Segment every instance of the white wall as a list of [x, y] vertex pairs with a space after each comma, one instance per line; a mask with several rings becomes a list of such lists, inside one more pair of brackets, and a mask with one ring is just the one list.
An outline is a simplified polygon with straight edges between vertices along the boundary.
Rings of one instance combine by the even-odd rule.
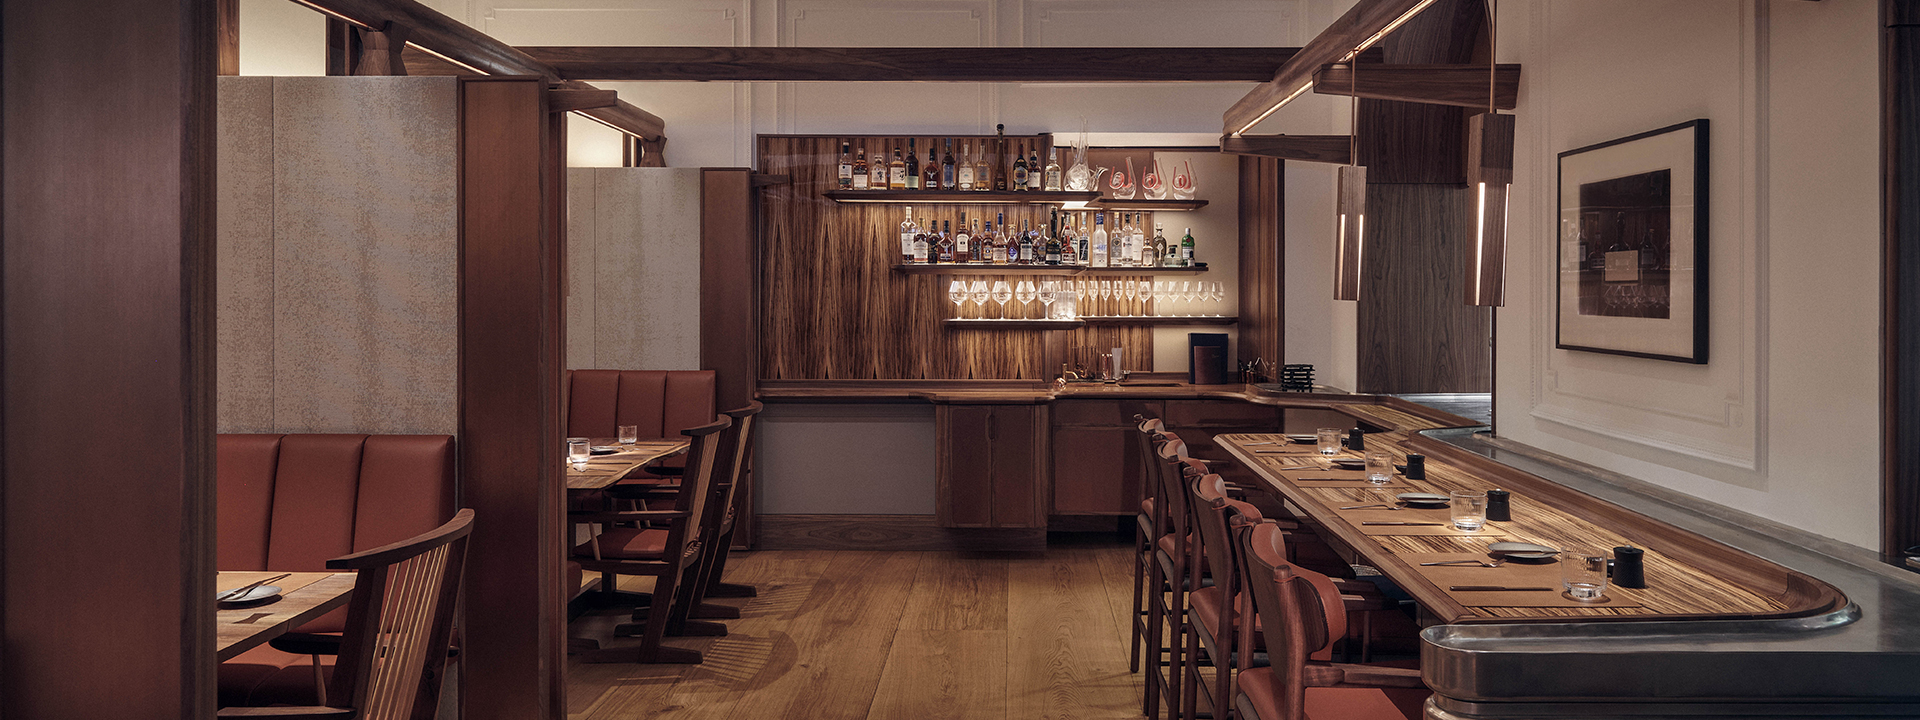
[[[1864, 0], [1812, 3], [1789, 0], [1537, 1], [1502, 4], [1502, 62], [1522, 62], [1508, 301], [1498, 315], [1496, 414], [1500, 435], [1855, 545], [1878, 545], [1878, 122], [1876, 6]], [[1696, 118], [1711, 120], [1709, 211], [1710, 363], [1702, 366], [1553, 349], [1556, 153]]]

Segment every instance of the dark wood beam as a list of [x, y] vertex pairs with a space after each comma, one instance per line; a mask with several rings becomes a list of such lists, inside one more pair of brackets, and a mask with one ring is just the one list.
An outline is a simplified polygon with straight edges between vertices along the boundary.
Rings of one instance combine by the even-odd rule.
[[402, 49], [402, 60], [408, 76], [455, 76], [476, 74], [472, 70], [410, 45]]
[[555, 89], [549, 91], [549, 112], [568, 112], [613, 107], [618, 103], [616, 91], [593, 89]]
[[1351, 162], [1351, 137], [1344, 135], [1311, 136], [1305, 135], [1245, 135], [1237, 137], [1221, 137], [1220, 150], [1224, 153], [1336, 164], [1346, 164]]
[[1347, 61], [1355, 49], [1371, 45], [1375, 39], [1430, 4], [1434, 0], [1362, 0], [1301, 49], [1269, 79], [1233, 105], [1224, 115], [1224, 134], [1232, 135], [1242, 133], [1291, 98], [1305, 92], [1312, 82], [1312, 76], [1322, 65]]
[[[340, 20], [369, 29], [383, 28], [390, 22], [406, 27], [412, 32], [407, 42], [437, 58], [438, 63], [416, 62], [411, 54], [402, 54], [403, 66], [410, 68], [416, 64], [429, 64], [443, 72], [447, 64], [468, 69], [474, 74], [513, 76], [536, 76], [569, 89], [594, 89], [590, 86], [565, 83], [557, 70], [467, 25], [412, 0], [294, 0]], [[588, 110], [582, 112], [624, 132], [655, 142], [664, 141], [664, 120], [623, 101], [617, 107]]]
[[218, 74], [224, 76], [239, 75], [239, 0], [215, 0], [216, 10], [216, 29], [218, 48], [217, 56]]
[[[1355, 77], [1350, 64], [1323, 65], [1314, 75], [1314, 93], [1319, 94], [1456, 106], [1485, 109], [1489, 103], [1489, 68], [1484, 65], [1366, 65]], [[1493, 101], [1498, 109], [1515, 109], [1521, 66], [1517, 64], [1501, 64], [1496, 67], [1493, 80]]]
[[1083, 48], [1023, 47], [960, 48], [628, 47], [520, 47], [527, 56], [554, 68], [567, 79], [610, 81], [856, 81], [969, 82], [1258, 82], [1267, 80], [1298, 51], [1293, 48]]

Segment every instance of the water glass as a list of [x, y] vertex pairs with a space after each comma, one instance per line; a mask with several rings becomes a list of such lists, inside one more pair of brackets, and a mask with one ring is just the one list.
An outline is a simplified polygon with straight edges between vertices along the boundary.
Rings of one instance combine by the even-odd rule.
[[1377, 485], [1382, 485], [1392, 482], [1394, 473], [1392, 458], [1388, 453], [1375, 451], [1366, 453], [1365, 458], [1366, 478], [1368, 482]]
[[1484, 491], [1463, 491], [1457, 490], [1450, 493], [1450, 503], [1453, 528], [1465, 532], [1477, 532], [1485, 525], [1487, 496]]
[[585, 463], [591, 456], [591, 446], [588, 438], [567, 438], [569, 460], [574, 463]]
[[1578, 600], [1595, 601], [1603, 598], [1608, 582], [1608, 555], [1604, 549], [1587, 546], [1569, 546], [1561, 553], [1560, 562], [1562, 583], [1568, 597]]
[[1338, 428], [1321, 428], [1317, 430], [1318, 450], [1322, 455], [1336, 455], [1342, 450], [1342, 439], [1345, 434], [1345, 430]]
[[638, 439], [637, 425], [622, 425], [618, 427], [618, 443], [625, 445], [631, 445], [637, 443]]

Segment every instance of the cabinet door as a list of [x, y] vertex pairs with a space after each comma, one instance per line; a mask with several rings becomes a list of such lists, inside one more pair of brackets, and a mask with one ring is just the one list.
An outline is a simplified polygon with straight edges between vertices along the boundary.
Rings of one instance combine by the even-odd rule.
[[993, 526], [1005, 528], [1043, 528], [1047, 525], [1044, 482], [1047, 452], [1045, 407], [1036, 405], [993, 406], [990, 434], [992, 472]]
[[988, 527], [993, 525], [992, 479], [993, 465], [991, 461], [990, 433], [994, 406], [978, 405], [940, 405], [937, 410], [937, 446], [936, 515], [939, 525], [947, 527]]
[[1064, 515], [1123, 515], [1137, 513], [1143, 490], [1140, 446], [1145, 441], [1136, 429], [1060, 427], [1053, 431], [1052, 512]]

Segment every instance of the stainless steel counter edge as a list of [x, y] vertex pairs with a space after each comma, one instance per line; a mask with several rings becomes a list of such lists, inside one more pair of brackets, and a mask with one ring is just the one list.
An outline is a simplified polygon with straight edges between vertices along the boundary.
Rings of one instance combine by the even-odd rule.
[[1769, 717], [1920, 716], [1920, 576], [1869, 560], [1868, 554], [1721, 508], [1688, 506], [1570, 461], [1509, 443], [1493, 443], [1470, 428], [1425, 431], [1425, 435], [1751, 553], [1834, 585], [1853, 602], [1847, 608], [1818, 616], [1778, 620], [1460, 625], [1434, 626], [1423, 631], [1423, 669], [1428, 685], [1437, 693], [1429, 705], [1429, 718], [1765, 716]]

